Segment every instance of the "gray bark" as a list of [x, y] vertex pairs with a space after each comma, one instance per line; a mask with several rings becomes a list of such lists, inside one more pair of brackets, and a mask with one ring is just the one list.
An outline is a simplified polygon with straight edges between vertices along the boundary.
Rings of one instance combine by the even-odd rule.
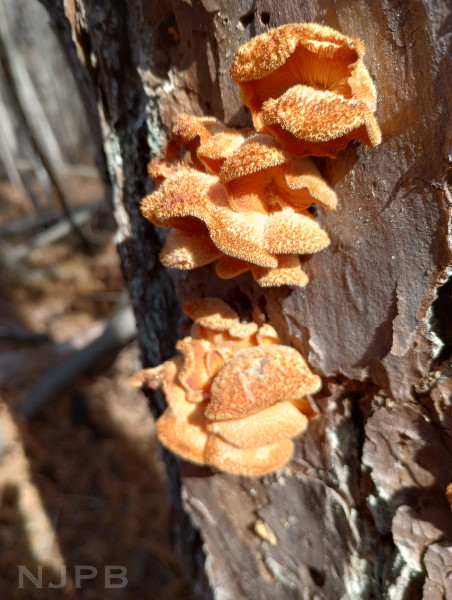
[[[447, 316], [451, 309], [447, 231], [450, 201], [446, 186], [450, 113], [446, 64], [448, 16], [446, 0], [318, 0], [274, 2], [267, 0], [156, 0], [103, 2], [91, 0], [44, 0], [66, 46], [79, 58], [80, 81], [89, 82], [98, 103], [110, 176], [114, 187], [119, 251], [139, 330], [145, 366], [156, 364], [173, 355], [179, 317], [178, 302], [188, 296], [216, 295], [233, 304], [245, 317], [252, 303], [265, 311], [285, 342], [299, 349], [326, 382], [316, 401], [321, 414], [298, 441], [296, 457], [285, 471], [256, 480], [219, 474], [178, 462], [166, 454], [179, 545], [199, 597], [224, 599], [351, 598], [451, 598], [452, 522], [445, 491], [452, 478], [450, 471], [452, 433], [450, 361], [452, 338]], [[298, 21], [321, 22], [366, 42], [365, 62], [379, 91], [378, 115], [384, 142], [372, 151], [352, 144], [335, 159], [318, 160], [322, 171], [341, 199], [338, 211], [318, 217], [333, 240], [329, 249], [312, 257], [304, 264], [312, 282], [304, 289], [261, 290], [247, 274], [228, 282], [217, 280], [209, 267], [176, 277], [158, 264], [159, 234], [139, 215], [138, 200], [152, 188], [145, 171], [148, 159], [160, 151], [172, 117], [180, 111], [214, 115], [235, 126], [250, 123], [227, 71], [237, 46], [271, 26]], [[156, 414], [162, 409], [161, 399], [154, 402]]]

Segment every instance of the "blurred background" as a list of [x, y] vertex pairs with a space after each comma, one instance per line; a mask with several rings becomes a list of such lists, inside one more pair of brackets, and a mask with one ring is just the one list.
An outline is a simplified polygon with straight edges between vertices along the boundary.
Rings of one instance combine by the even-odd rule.
[[[45, 9], [35, 0], [0, 0], [0, 515], [0, 599], [23, 598], [127, 598], [170, 599], [190, 597], [177, 556], [172, 550], [170, 516], [163, 467], [158, 459], [153, 422], [145, 397], [129, 385], [128, 378], [140, 368], [139, 351], [134, 338], [134, 321], [124, 292], [118, 256], [114, 244], [114, 225], [110, 205], [110, 193], [96, 127], [91, 124], [62, 48], [49, 24]], [[127, 569], [128, 586], [122, 589], [104, 589], [104, 565], [121, 565]], [[75, 565], [92, 565], [99, 573], [76, 590]], [[42, 589], [25, 577], [23, 589], [19, 588], [19, 565], [23, 565], [36, 576], [42, 568]], [[68, 581], [62, 589], [48, 589], [48, 582], [59, 583], [64, 568]]]

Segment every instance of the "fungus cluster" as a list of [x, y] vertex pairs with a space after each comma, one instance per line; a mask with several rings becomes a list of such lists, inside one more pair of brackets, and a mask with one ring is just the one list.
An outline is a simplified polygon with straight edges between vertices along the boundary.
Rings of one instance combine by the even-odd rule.
[[176, 347], [181, 354], [154, 368], [142, 370], [131, 379], [138, 386], [146, 384], [153, 389], [162, 388], [169, 406], [157, 421], [157, 432], [160, 442], [175, 453], [192, 462], [213, 467], [225, 472], [249, 476], [257, 476], [274, 471], [288, 462], [293, 454], [294, 446], [291, 438], [306, 429], [309, 418], [315, 415], [305, 395], [319, 391], [321, 379], [311, 372], [303, 357], [294, 349], [280, 344], [278, 335], [270, 323], [259, 326], [253, 322], [241, 322], [234, 310], [220, 300], [210, 298], [186, 302], [184, 312], [194, 320], [190, 336], [178, 342]]
[[359, 140], [370, 146], [380, 142], [380, 132], [375, 119], [376, 91], [362, 60], [364, 45], [327, 27], [311, 24], [291, 24], [274, 29], [252, 40], [237, 50], [230, 72], [232, 79], [239, 85], [244, 103], [250, 108], [257, 133], [249, 129], [230, 129], [213, 117], [197, 117], [181, 114], [175, 120], [165, 158], [151, 161], [148, 171], [160, 188], [142, 200], [141, 209], [144, 216], [156, 225], [171, 228], [160, 257], [165, 266], [180, 269], [193, 269], [216, 261], [215, 269], [218, 276], [227, 280], [249, 270], [260, 286], [305, 285], [309, 279], [301, 267], [299, 255], [316, 253], [329, 245], [329, 236], [318, 225], [309, 210], [313, 203], [332, 210], [337, 206], [337, 198], [308, 156], [334, 156], [351, 140]]
[[329, 156], [334, 158], [351, 140], [359, 140], [369, 146], [376, 146], [382, 139], [374, 113], [376, 109], [376, 92], [372, 81], [363, 63], [364, 45], [362, 41], [350, 38], [328, 27], [310, 23], [287, 25], [277, 28], [257, 37], [237, 50], [230, 72], [231, 78], [239, 85], [243, 102], [251, 111], [254, 125], [257, 130], [273, 135], [278, 142], [295, 156]]

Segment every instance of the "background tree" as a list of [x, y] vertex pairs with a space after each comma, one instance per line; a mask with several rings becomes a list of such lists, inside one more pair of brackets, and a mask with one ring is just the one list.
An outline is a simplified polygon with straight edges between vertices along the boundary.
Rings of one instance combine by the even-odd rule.
[[[166, 457], [178, 540], [199, 597], [260, 598], [447, 598], [450, 591], [452, 523], [445, 489], [452, 480], [450, 465], [452, 434], [450, 361], [452, 338], [447, 316], [451, 306], [451, 283], [446, 279], [450, 253], [446, 238], [450, 200], [446, 186], [449, 101], [446, 81], [447, 9], [445, 0], [371, 1], [320, 0], [273, 2], [266, 0], [156, 0], [101, 2], [94, 0], [43, 0], [72, 58], [82, 87], [98, 108], [103, 134], [103, 143], [113, 187], [118, 246], [124, 274], [136, 315], [145, 365], [157, 364], [173, 354], [178, 328], [180, 300], [188, 296], [217, 295], [246, 315], [253, 304], [266, 314], [287, 343], [299, 349], [326, 382], [316, 401], [321, 414], [298, 442], [296, 456], [286, 471], [257, 480], [220, 475]], [[160, 151], [173, 116], [178, 113], [213, 114], [230, 125], [250, 124], [235, 87], [227, 71], [237, 46], [274, 25], [306, 21], [322, 22], [366, 43], [365, 61], [379, 92], [378, 115], [384, 143], [370, 151], [353, 143], [334, 160], [322, 159], [317, 162], [340, 199], [340, 209], [319, 219], [333, 240], [329, 249], [310, 258], [305, 265], [312, 281], [305, 289], [260, 289], [247, 274], [228, 282], [217, 280], [209, 267], [184, 275], [169, 273], [158, 263], [159, 234], [140, 216], [138, 202], [152, 187], [146, 173], [146, 162]], [[161, 401], [154, 402], [156, 414], [162, 409]]]

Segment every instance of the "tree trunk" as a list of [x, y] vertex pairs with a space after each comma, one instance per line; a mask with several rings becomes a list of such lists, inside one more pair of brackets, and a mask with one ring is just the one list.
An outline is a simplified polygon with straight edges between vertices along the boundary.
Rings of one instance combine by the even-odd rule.
[[[124, 274], [136, 315], [145, 366], [157, 364], [173, 355], [180, 315], [178, 303], [186, 297], [218, 296], [245, 312], [257, 304], [277, 329], [284, 342], [297, 348], [324, 379], [323, 391], [315, 397], [320, 415], [297, 442], [297, 453], [286, 470], [256, 480], [219, 474], [178, 461], [165, 453], [179, 545], [199, 597], [223, 599], [354, 598], [452, 598], [452, 521], [445, 488], [452, 482], [451, 329], [446, 317], [451, 308], [451, 281], [446, 278], [451, 253], [447, 243], [449, 197], [446, 186], [447, 163], [448, 89], [446, 78], [447, 6], [446, 0], [317, 0], [274, 2], [267, 0], [155, 0], [102, 2], [94, 0], [43, 0], [67, 47], [78, 60], [80, 81], [90, 87], [98, 104], [114, 197], [118, 244]], [[262, 289], [246, 274], [227, 282], [217, 279], [210, 266], [184, 274], [167, 272], [157, 260], [161, 237], [140, 215], [138, 201], [153, 188], [145, 171], [149, 158], [160, 153], [172, 118], [179, 112], [214, 115], [230, 125], [249, 125], [249, 119], [227, 70], [237, 47], [270, 26], [305, 21], [324, 23], [366, 43], [365, 62], [379, 92], [378, 115], [384, 142], [374, 150], [351, 144], [336, 158], [317, 161], [341, 201], [338, 210], [318, 217], [333, 241], [328, 249], [309, 258], [304, 266], [312, 281], [305, 289]], [[156, 413], [162, 410], [161, 399], [153, 401]]]

